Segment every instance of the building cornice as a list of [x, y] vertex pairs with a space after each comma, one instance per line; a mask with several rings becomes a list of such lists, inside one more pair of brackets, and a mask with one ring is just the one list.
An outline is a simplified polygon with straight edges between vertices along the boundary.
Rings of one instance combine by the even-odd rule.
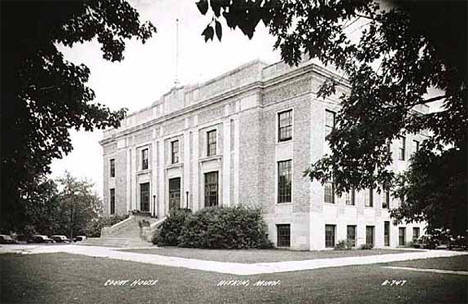
[[[317, 74], [323, 78], [338, 77], [338, 75], [330, 71], [315, 64], [310, 63], [277, 75], [275, 75], [264, 80], [258, 80], [229, 90], [196, 103], [170, 113], [150, 120], [124, 130], [118, 131], [110, 136], [99, 141], [102, 147], [103, 146], [123, 137], [129, 135], [165, 122], [180, 116], [186, 115], [205, 108], [211, 105], [216, 104], [229, 99], [239, 97], [246, 95], [254, 91], [261, 91], [274, 86], [281, 84], [290, 80], [297, 79], [308, 74]], [[341, 78], [337, 80], [339, 85], [350, 88], [349, 84], [345, 79]], [[223, 74], [224, 75], [228, 75], [233, 71]], [[142, 112], [141, 111], [135, 112], [136, 113]], [[242, 66], [247, 66], [247, 64]], [[234, 70], [238, 71], [239, 69]]]

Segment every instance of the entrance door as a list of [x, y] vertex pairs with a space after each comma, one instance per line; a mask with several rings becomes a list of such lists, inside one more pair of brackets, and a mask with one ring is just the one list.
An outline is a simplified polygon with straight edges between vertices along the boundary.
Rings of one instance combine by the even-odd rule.
[[169, 210], [178, 209], [180, 208], [180, 200], [181, 196], [180, 192], [181, 184], [181, 179], [179, 178], [171, 178], [173, 179], [169, 179]]
[[406, 228], [404, 227], [400, 227], [399, 230], [399, 245], [401, 246], [405, 246], [406, 244]]
[[140, 210], [143, 211], [148, 211], [149, 213], [150, 194], [150, 190], [149, 183], [142, 183], [144, 184], [140, 184]]
[[366, 244], [369, 245], [374, 246], [374, 226], [366, 226]]
[[390, 246], [390, 223], [389, 221], [385, 221], [384, 224], [384, 246]]

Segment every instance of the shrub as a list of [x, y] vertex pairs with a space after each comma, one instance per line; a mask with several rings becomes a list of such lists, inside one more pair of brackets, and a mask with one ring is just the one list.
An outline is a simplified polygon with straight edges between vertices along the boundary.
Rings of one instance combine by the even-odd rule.
[[352, 242], [349, 240], [341, 240], [335, 245], [334, 249], [337, 250], [351, 250], [353, 246], [353, 242]]
[[152, 243], [164, 246], [177, 246], [179, 242], [178, 243], [178, 238], [180, 235], [183, 226], [187, 217], [192, 212], [188, 209], [173, 209], [167, 218], [162, 224], [160, 228], [156, 230], [158, 234], [156, 237], [156, 243]]
[[92, 220], [88, 225], [86, 229], [86, 235], [89, 237], [100, 237], [102, 228], [106, 226], [110, 226], [114, 225], [119, 222], [128, 218], [128, 215], [123, 215], [121, 216], [117, 215], [113, 215], [115, 216], [105, 217], [100, 217]]
[[238, 249], [245, 248], [270, 248], [274, 245], [269, 241], [266, 233], [267, 229], [262, 217], [261, 210], [238, 206], [234, 207], [224, 207], [206, 208], [199, 211], [186, 217], [183, 227], [178, 238], [178, 246], [182, 247]]
[[373, 245], [371, 244], [362, 244], [360, 247], [361, 250], [369, 250], [373, 248]]
[[151, 241], [154, 245], [158, 245], [160, 237], [160, 229], [156, 229], [152, 236]]

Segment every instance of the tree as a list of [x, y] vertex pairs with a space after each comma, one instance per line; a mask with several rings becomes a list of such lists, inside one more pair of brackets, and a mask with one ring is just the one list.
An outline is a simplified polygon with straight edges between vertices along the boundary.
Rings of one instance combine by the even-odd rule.
[[[337, 194], [356, 189], [374, 188], [380, 190], [392, 188], [394, 197], [406, 196], [401, 208], [392, 211], [395, 220], [427, 221], [429, 230], [437, 228], [449, 228], [455, 234], [466, 234], [467, 196], [467, 167], [466, 163], [468, 119], [467, 109], [466, 38], [466, 1], [438, 2], [397, 1], [386, 8], [371, 0], [346, 1], [332, 0], [296, 0], [215, 1], [199, 0], [196, 5], [203, 15], [211, 14], [211, 21], [202, 33], [206, 40], [213, 39], [214, 32], [220, 40], [222, 33], [221, 21], [225, 21], [229, 28], [239, 28], [247, 37], [252, 37], [258, 23], [262, 21], [277, 39], [274, 47], [280, 49], [283, 60], [290, 65], [298, 64], [304, 54], [318, 59], [326, 65], [332, 65], [342, 74], [341, 78], [328, 79], [321, 87], [316, 96], [326, 98], [336, 93], [336, 87], [345, 77], [351, 88], [350, 94], [339, 96], [342, 107], [336, 118], [336, 127], [327, 138], [332, 152], [311, 165], [304, 174], [323, 183], [333, 180]], [[394, 159], [386, 145], [402, 135], [423, 132], [428, 136], [421, 144], [420, 151], [413, 156], [409, 170], [398, 176], [388, 168]], [[414, 110], [416, 106], [427, 105], [437, 101], [443, 102], [441, 110], [423, 115]], [[427, 91], [432, 88], [439, 90], [440, 94], [428, 98]], [[354, 40], [350, 34], [351, 29], [359, 34]]]
[[57, 215], [57, 221], [59, 225], [59, 229], [60, 233], [66, 234], [71, 238], [79, 234], [84, 234], [88, 225], [92, 220], [97, 218], [102, 211], [102, 203], [98, 196], [92, 190], [93, 184], [85, 180], [79, 180], [71, 176], [67, 171], [64, 176], [58, 180], [63, 188], [59, 195], [60, 203]]
[[41, 179], [39, 183], [27, 195], [23, 202], [25, 209], [25, 215], [28, 221], [24, 231], [27, 234], [39, 233], [48, 235], [57, 234], [64, 234], [72, 237], [79, 234], [85, 234], [88, 226], [92, 221], [97, 219], [102, 212], [102, 203], [98, 196], [93, 192], [93, 184], [85, 180], [80, 180], [65, 172], [64, 176], [55, 181], [47, 178]]
[[29, 229], [24, 230], [25, 234], [30, 234], [32, 232], [50, 235], [55, 233], [59, 230], [58, 215], [58, 211], [60, 207], [60, 200], [57, 185], [53, 180], [41, 178], [43, 179], [35, 179], [39, 183], [29, 191], [23, 201], [25, 208], [26, 218], [29, 219], [28, 223]]
[[21, 229], [28, 221], [26, 210], [26, 201], [36, 189], [41, 180], [50, 170], [49, 166], [53, 158], [59, 158], [73, 150], [68, 129], [83, 129], [87, 131], [109, 127], [117, 127], [125, 114], [125, 109], [114, 111], [99, 103], [94, 102], [95, 96], [94, 91], [86, 85], [90, 71], [84, 64], [76, 65], [64, 59], [63, 55], [57, 48], [57, 44], [68, 46], [96, 39], [101, 44], [104, 58], [111, 61], [122, 61], [125, 47], [125, 39], [137, 38], [144, 43], [157, 30], [151, 23], [140, 23], [138, 12], [124, 0], [93, 0], [89, 1], [1, 1], [1, 64], [2, 68], [1, 87], [1, 210], [0, 221], [4, 229]]

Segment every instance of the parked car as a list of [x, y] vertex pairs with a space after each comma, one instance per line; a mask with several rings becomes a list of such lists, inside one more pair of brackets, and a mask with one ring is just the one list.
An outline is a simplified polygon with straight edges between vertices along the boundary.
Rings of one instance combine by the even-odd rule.
[[28, 243], [54, 243], [56, 242], [48, 237], [49, 236], [43, 235], [33, 235], [29, 240], [28, 238]]
[[52, 235], [50, 238], [56, 242], [59, 243], [70, 243], [70, 239], [69, 239], [64, 235]]
[[16, 234], [15, 240], [19, 243], [26, 243], [28, 238], [23, 234]]
[[0, 235], [0, 244], [13, 244], [17, 243], [16, 240], [15, 240], [9, 235]]
[[453, 238], [453, 236], [450, 240], [449, 245], [449, 249], [454, 250], [467, 250], [468, 246], [466, 237], [460, 235]]
[[425, 235], [421, 237], [417, 240], [417, 244], [419, 244], [421, 248], [429, 249], [458, 250], [467, 250], [468, 246], [466, 237], [461, 235], [453, 237], [448, 234], [448, 231], [444, 231], [440, 229], [436, 229], [432, 235]]
[[80, 241], [84, 241], [86, 238], [86, 236], [76, 236], [74, 239], [75, 242]]
[[429, 235], [424, 235], [419, 238], [419, 239], [414, 241], [414, 244], [417, 244], [417, 246], [420, 246], [415, 248], [431, 249], [435, 249], [439, 244], [439, 243], [436, 239]]

